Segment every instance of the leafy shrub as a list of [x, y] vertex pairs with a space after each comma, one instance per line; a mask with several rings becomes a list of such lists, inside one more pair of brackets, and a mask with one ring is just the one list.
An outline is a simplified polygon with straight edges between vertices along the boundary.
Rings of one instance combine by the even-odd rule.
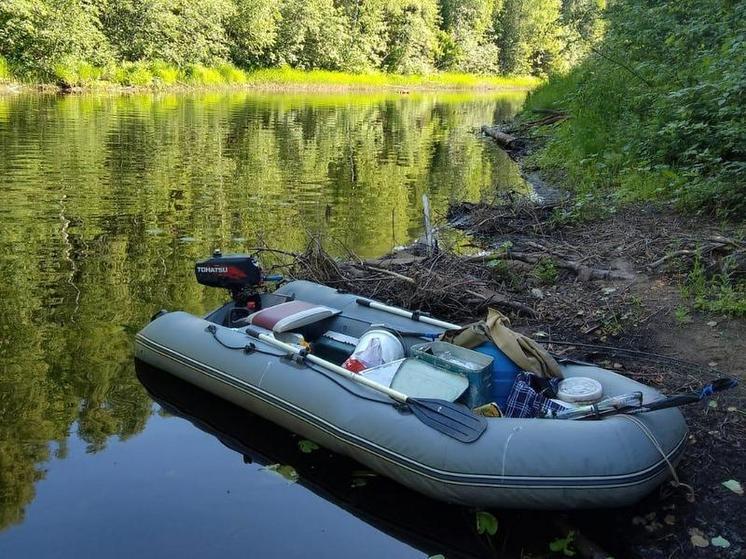
[[9, 65], [7, 61], [4, 57], [0, 56], [0, 83], [8, 81], [12, 78]]
[[152, 85], [153, 81], [153, 76], [147, 64], [143, 62], [131, 62], [123, 64], [114, 71], [114, 81], [122, 85], [138, 87], [146, 87]]
[[186, 67], [184, 73], [185, 81], [190, 84], [204, 86], [220, 85], [223, 81], [223, 78], [221, 74], [218, 70], [206, 67], [199, 64], [191, 64]]
[[698, 255], [695, 259], [692, 269], [687, 276], [681, 291], [683, 296], [693, 300], [694, 307], [700, 310], [742, 317], [746, 317], [746, 282], [733, 279], [727, 269], [721, 273], [708, 277], [702, 260]]
[[176, 84], [179, 78], [179, 72], [178, 68], [172, 66], [162, 61], [155, 61], [150, 63], [149, 69], [151, 74], [152, 74], [155, 85], [161, 85], [168, 86]]
[[676, 201], [681, 207], [735, 217], [746, 215], [746, 196], [742, 195], [746, 174], [746, 118], [743, 111], [744, 85], [746, 81], [746, 2], [691, 0], [651, 3], [645, 0], [614, 2], [606, 13], [609, 31], [590, 57], [568, 73], [554, 75], [528, 98], [527, 110], [553, 108], [568, 112], [571, 118], [554, 129], [544, 149], [534, 159], [540, 165], [564, 178], [567, 185], [581, 192], [611, 189], [622, 199], [666, 199]]
[[86, 62], [81, 62], [69, 61], [59, 63], [54, 66], [53, 71], [55, 82], [64, 87], [86, 86], [94, 83], [102, 78], [103, 72], [101, 68], [98, 68]]
[[241, 70], [230, 64], [221, 64], [216, 69], [220, 75], [223, 83], [232, 84], [238, 84], [247, 82], [246, 74]]

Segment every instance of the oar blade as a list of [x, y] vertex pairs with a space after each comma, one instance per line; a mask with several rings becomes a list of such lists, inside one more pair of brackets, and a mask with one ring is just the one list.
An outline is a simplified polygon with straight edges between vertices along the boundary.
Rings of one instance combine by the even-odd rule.
[[450, 437], [465, 443], [472, 443], [481, 437], [487, 427], [487, 422], [484, 417], [475, 415], [465, 406], [442, 400], [408, 398], [407, 404], [415, 416], [423, 423]]

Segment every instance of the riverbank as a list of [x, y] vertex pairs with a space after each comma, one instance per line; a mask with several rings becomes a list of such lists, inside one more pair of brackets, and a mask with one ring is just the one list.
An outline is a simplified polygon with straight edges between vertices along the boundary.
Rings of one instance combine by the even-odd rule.
[[371, 72], [358, 74], [323, 70], [299, 70], [285, 67], [245, 71], [228, 64], [212, 67], [190, 65], [181, 69], [161, 63], [127, 63], [116, 67], [98, 68], [84, 64], [73, 66], [61, 66], [56, 70], [56, 83], [38, 83], [15, 80], [5, 65], [5, 71], [0, 74], [0, 91], [16, 91], [34, 89], [70, 92], [95, 91], [188, 91], [198, 89], [229, 89], [252, 88], [274, 90], [324, 91], [347, 90], [375, 90], [379, 89], [410, 90], [529, 90], [541, 83], [541, 79], [530, 76], [487, 76], [459, 73], [437, 73], [426, 75], [406, 75]]
[[[314, 244], [297, 260], [294, 274], [406, 308], [419, 309], [460, 324], [483, 318], [491, 305], [510, 315], [514, 328], [543, 343], [554, 354], [599, 364], [671, 394], [693, 390], [722, 375], [735, 375], [742, 384], [704, 407], [694, 405], [682, 408], [691, 431], [688, 449], [676, 469], [679, 482], [669, 482], [636, 506], [618, 510], [570, 513], [566, 523], [614, 556], [663, 559], [678, 553], [694, 557], [740, 557], [746, 545], [746, 521], [740, 513], [744, 497], [727, 488], [722, 482], [746, 480], [746, 377], [746, 322], [740, 281], [746, 270], [734, 267], [746, 250], [738, 227], [699, 216], [681, 214], [667, 204], [635, 203], [583, 220], [573, 218], [578, 199], [568, 196], [538, 202], [512, 196], [499, 196], [479, 204], [452, 204], [447, 217], [448, 224], [465, 232], [471, 238], [469, 254], [447, 245], [430, 254], [417, 245], [379, 259], [334, 261]], [[523, 164], [531, 146], [523, 145], [517, 159]], [[501, 548], [509, 536], [497, 533], [495, 547]]]
[[611, 4], [605, 12], [606, 31], [589, 56], [566, 72], [554, 74], [528, 98], [521, 121], [534, 122], [553, 112], [566, 117], [551, 126], [528, 129], [540, 144], [532, 159], [555, 180], [585, 199], [586, 206], [606, 204], [606, 198], [627, 201], [670, 201], [682, 210], [737, 221], [746, 218], [746, 199], [744, 195], [746, 122], [743, 111], [743, 84], [746, 79], [746, 54], [743, 31], [746, 26], [746, 11], [741, 3], [714, 3], [701, 0], [687, 1], [685, 10], [680, 3], [667, 2], [654, 5], [638, 0]]

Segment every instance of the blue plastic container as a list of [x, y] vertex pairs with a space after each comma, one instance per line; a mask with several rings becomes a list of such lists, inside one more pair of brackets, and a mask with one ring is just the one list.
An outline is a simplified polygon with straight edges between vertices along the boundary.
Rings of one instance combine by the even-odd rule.
[[492, 375], [493, 379], [492, 388], [492, 395], [493, 401], [502, 409], [505, 405], [516, 376], [521, 370], [510, 358], [491, 341], [487, 341], [473, 348], [474, 351], [493, 357], [492, 370]]

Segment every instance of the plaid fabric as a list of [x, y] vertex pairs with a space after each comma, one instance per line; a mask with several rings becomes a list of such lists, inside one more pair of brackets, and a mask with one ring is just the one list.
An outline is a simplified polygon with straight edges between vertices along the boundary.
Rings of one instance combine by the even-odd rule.
[[566, 409], [565, 407], [552, 401], [545, 395], [555, 396], [561, 378], [541, 379], [536, 375], [526, 372], [522, 372], [517, 375], [503, 411], [504, 417], [517, 418], [531, 418], [543, 416], [548, 412]]

